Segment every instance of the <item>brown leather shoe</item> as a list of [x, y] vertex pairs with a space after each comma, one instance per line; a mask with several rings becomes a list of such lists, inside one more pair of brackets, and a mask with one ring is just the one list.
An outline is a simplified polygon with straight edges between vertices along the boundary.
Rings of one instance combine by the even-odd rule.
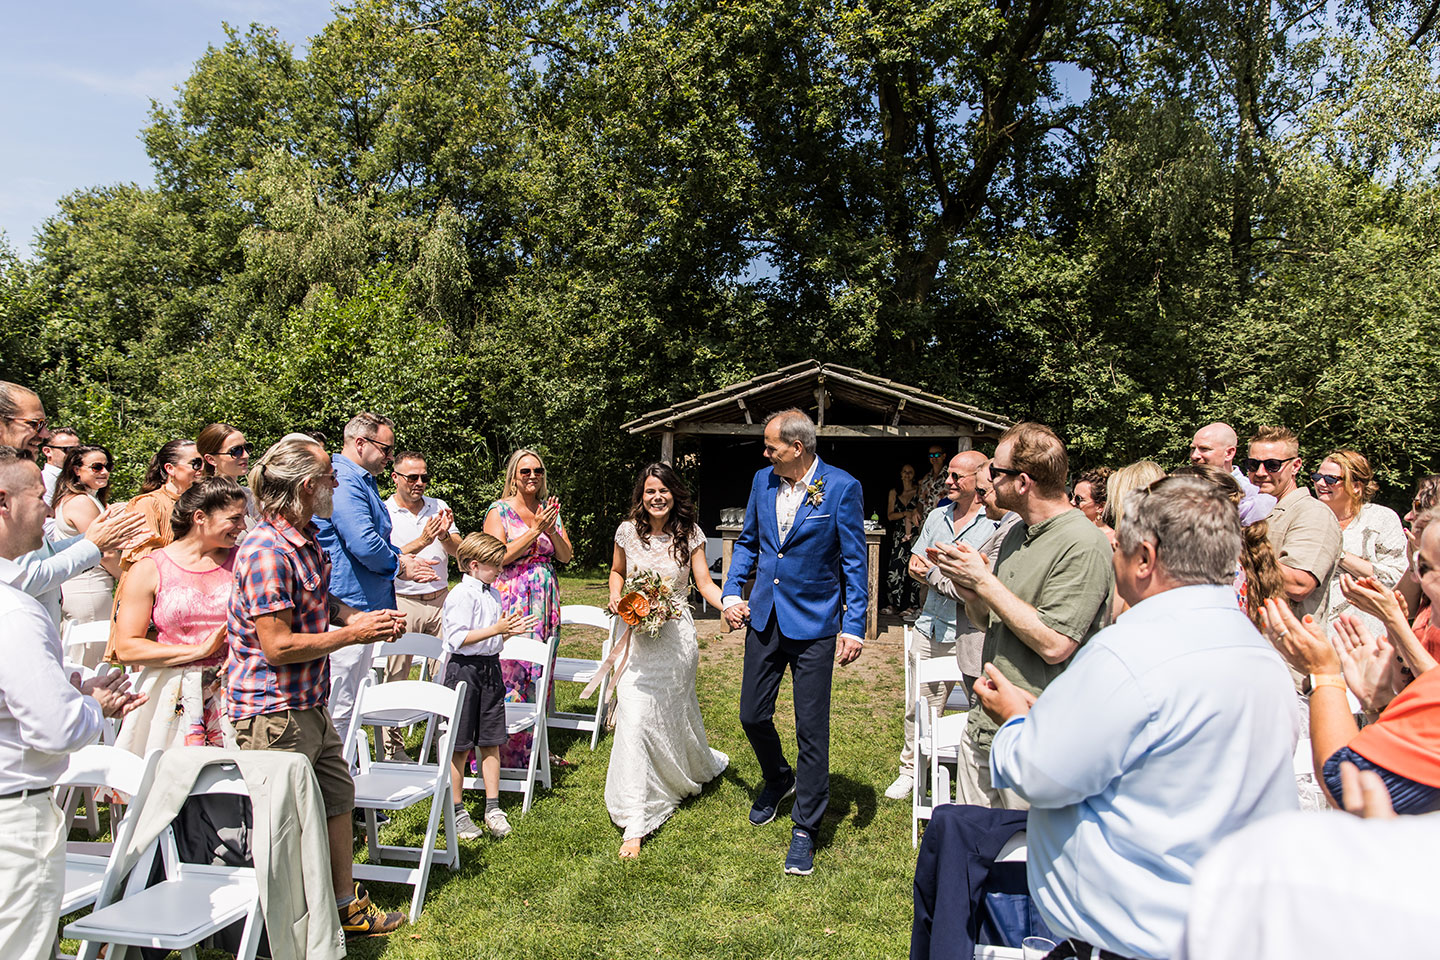
[[343, 931], [347, 939], [388, 935], [406, 923], [406, 916], [401, 912], [383, 912], [371, 903], [368, 893], [360, 883], [355, 882], [355, 900], [339, 909]]

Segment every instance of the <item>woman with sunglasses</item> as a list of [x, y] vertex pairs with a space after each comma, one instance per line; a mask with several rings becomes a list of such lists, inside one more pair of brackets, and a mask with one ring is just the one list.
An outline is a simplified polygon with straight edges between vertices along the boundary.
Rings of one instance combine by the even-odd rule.
[[1377, 619], [1353, 607], [1341, 591], [1340, 574], [1344, 573], [1356, 579], [1373, 578], [1387, 589], [1394, 589], [1407, 568], [1405, 531], [1399, 517], [1393, 510], [1369, 501], [1378, 490], [1368, 459], [1352, 449], [1341, 449], [1328, 454], [1311, 478], [1317, 498], [1334, 513], [1342, 532], [1342, 550], [1337, 571], [1329, 585], [1328, 626], [1332, 631], [1341, 614], [1355, 615], [1371, 633], [1385, 629]]
[[[491, 504], [484, 519], [483, 531], [507, 544], [502, 571], [495, 583], [502, 599], [502, 616], [517, 612], [540, 619], [535, 635], [546, 643], [558, 634], [561, 601], [553, 562], [569, 562], [574, 551], [561, 519], [558, 500], [549, 496], [545, 465], [537, 452], [524, 447], [511, 454], [506, 463], [502, 498]], [[508, 693], [522, 702], [534, 701], [533, 683], [539, 669], [520, 662], [506, 661], [502, 663], [502, 675]], [[524, 767], [528, 765], [531, 735], [528, 731], [513, 735], [501, 749], [501, 764], [505, 767]]]
[[195, 443], [187, 439], [175, 439], [164, 444], [149, 463], [140, 492], [127, 506], [127, 512], [139, 514], [144, 517], [147, 535], [131, 542], [122, 552], [120, 566], [122, 575], [142, 558], [172, 542], [171, 519], [177, 500], [199, 477], [204, 461], [197, 453]]
[[259, 512], [252, 492], [244, 485], [249, 469], [252, 448], [241, 431], [227, 423], [215, 422], [202, 429], [196, 439], [197, 452], [203, 461], [202, 469], [205, 477], [222, 477], [230, 479], [241, 486], [246, 499], [246, 529], [251, 529], [259, 520]]
[[[63, 461], [57, 480], [54, 497], [55, 530], [53, 539], [57, 541], [84, 534], [106, 508], [109, 502], [111, 457], [108, 450], [102, 446], [83, 445], [71, 448]], [[115, 551], [103, 553], [100, 564], [70, 577], [61, 585], [62, 609], [66, 619], [81, 624], [108, 619], [113, 601], [116, 575], [119, 571], [119, 557]], [[84, 666], [93, 667], [99, 663], [101, 648], [87, 644], [84, 648]]]

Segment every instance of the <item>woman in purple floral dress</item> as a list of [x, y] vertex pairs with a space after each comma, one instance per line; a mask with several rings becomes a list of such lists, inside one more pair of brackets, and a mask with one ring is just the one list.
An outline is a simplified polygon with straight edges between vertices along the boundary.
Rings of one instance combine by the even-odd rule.
[[[561, 603], [553, 562], [569, 562], [573, 550], [559, 513], [559, 502], [549, 496], [543, 461], [535, 450], [519, 449], [507, 459], [502, 497], [489, 507], [482, 530], [506, 543], [505, 566], [495, 584], [501, 595], [503, 614], [519, 611], [540, 618], [536, 636], [548, 643], [558, 632]], [[535, 698], [534, 681], [539, 669], [508, 661], [502, 663], [502, 674], [510, 702], [531, 702]], [[532, 733], [527, 731], [513, 735], [501, 749], [501, 767], [525, 767], [528, 763]]]

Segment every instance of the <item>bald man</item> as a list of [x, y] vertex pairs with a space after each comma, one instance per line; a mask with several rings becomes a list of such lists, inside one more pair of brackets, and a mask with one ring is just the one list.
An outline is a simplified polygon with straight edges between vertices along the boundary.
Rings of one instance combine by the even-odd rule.
[[[954, 590], [937, 589], [927, 578], [934, 566], [928, 559], [925, 551], [938, 543], [966, 542], [978, 548], [995, 530], [997, 523], [987, 516], [984, 503], [977, 494], [978, 472], [988, 464], [988, 457], [977, 451], [963, 451], [951, 458], [944, 476], [946, 502], [930, 512], [910, 551], [909, 574], [916, 579], [931, 584], [921, 615], [914, 624], [913, 647], [917, 660], [956, 655], [966, 676], [966, 691], [978, 676], [985, 631], [974, 627], [957, 604]], [[914, 749], [917, 690], [906, 689], [905, 720], [905, 742], [900, 756], [899, 775], [886, 791], [888, 799], [902, 799], [911, 795], [914, 782]], [[937, 683], [927, 684], [922, 693], [937, 712], [943, 710], [952, 685]], [[950, 582], [942, 576], [943, 586]]]
[[1205, 464], [1228, 471], [1238, 482], [1244, 494], [1239, 510], [1242, 525], [1248, 525], [1266, 518], [1276, 504], [1276, 497], [1261, 492], [1233, 463], [1237, 450], [1238, 438], [1236, 432], [1226, 423], [1214, 422], [1197, 431], [1192, 440], [1189, 459], [1194, 464]]

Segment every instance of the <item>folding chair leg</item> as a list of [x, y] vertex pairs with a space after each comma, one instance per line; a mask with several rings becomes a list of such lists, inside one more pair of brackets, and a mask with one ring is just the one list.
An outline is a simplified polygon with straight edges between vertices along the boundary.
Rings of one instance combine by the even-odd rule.
[[[454, 807], [447, 791], [443, 796], [438, 790], [433, 797], [424, 840], [418, 864], [418, 876], [413, 891], [409, 919], [412, 924], [418, 922], [426, 891], [435, 851], [435, 841], [442, 816], [442, 806]], [[447, 832], [447, 841], [452, 852], [455, 848], [453, 839]]]
[[380, 852], [380, 845], [378, 837], [378, 825], [376, 811], [372, 809], [365, 809], [367, 852], [371, 862], [379, 862], [382, 858]]
[[236, 955], [237, 960], [255, 960], [257, 955], [261, 932], [263, 928], [262, 912], [258, 895], [252, 907], [244, 928]]
[[522, 813], [528, 813], [532, 803], [537, 773], [537, 766], [541, 751], [541, 743], [538, 735], [539, 731], [538, 727], [532, 729], [533, 733], [522, 804]]

